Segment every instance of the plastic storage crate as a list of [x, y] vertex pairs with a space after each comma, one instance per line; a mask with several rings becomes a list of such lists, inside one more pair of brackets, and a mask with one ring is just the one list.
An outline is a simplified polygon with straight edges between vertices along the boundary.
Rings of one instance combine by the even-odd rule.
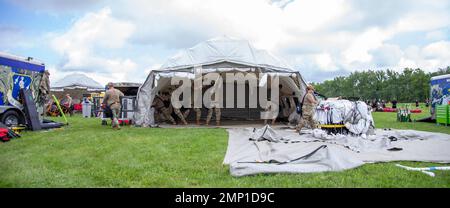
[[449, 110], [448, 105], [436, 105], [436, 122], [439, 124], [446, 124], [444, 125], [450, 124], [449, 119]]

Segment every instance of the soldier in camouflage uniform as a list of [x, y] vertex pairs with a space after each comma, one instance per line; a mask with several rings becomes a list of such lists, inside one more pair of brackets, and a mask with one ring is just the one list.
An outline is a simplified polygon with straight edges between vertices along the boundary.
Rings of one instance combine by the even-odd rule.
[[176, 125], [176, 123], [174, 119], [171, 115], [170, 103], [168, 106], [167, 101], [168, 93], [163, 93], [163, 95], [162, 96], [158, 95], [156, 95], [153, 101], [152, 106], [155, 110], [156, 114], [163, 120], [169, 120], [172, 124]]
[[183, 114], [180, 109], [181, 108], [174, 108], [176, 107], [173, 108], [175, 113], [179, 118], [184, 125], [187, 125], [188, 124], [185, 118], [186, 111], [187, 112], [189, 112], [189, 110], [185, 111], [185, 113]]
[[[193, 108], [194, 111], [196, 116], [196, 124], [199, 125], [200, 125], [201, 111], [201, 109], [199, 108]], [[185, 113], [181, 113], [181, 109], [179, 113], [183, 116], [185, 120], [189, 115], [191, 111], [191, 109], [187, 109], [187, 110], [183, 112]], [[180, 117], [181, 119], [180, 115], [176, 114]], [[194, 106], [194, 104], [191, 105]], [[175, 107], [174, 110], [175, 112]]]
[[[219, 126], [221, 121], [221, 109], [218, 103], [215, 102], [216, 93], [214, 92], [212, 96], [211, 97], [212, 101], [211, 106], [211, 108], [208, 108], [208, 112], [206, 120], [206, 125], [209, 125], [210, 121], [212, 117], [213, 109], [215, 113], [216, 125]], [[212, 82], [211, 88], [212, 87], [213, 87], [215, 82]]]
[[268, 101], [267, 106], [265, 109], [265, 112], [267, 112], [269, 117], [270, 118], [264, 119], [264, 125], [267, 125], [269, 120], [271, 120], [271, 125], [275, 125], [276, 120], [277, 116], [277, 113], [279, 112], [275, 112], [276, 115], [272, 114], [271, 108], [272, 110], [272, 104], [274, 104], [270, 101]]
[[201, 117], [201, 109], [199, 108], [194, 108], [194, 110], [196, 114], [196, 123], [197, 125], [201, 125], [200, 121]]
[[216, 118], [216, 125], [219, 126], [221, 121], [221, 109], [217, 107], [212, 107], [214, 108], [210, 108], [209, 107], [206, 121], [206, 125], [209, 125], [210, 121], [212, 117], [213, 110], [214, 110]]
[[[183, 113], [181, 109], [182, 108], [177, 108], [173, 107], [173, 110], [177, 116], [178, 116], [182, 123], [186, 125], [188, 124], [186, 120], [190, 113], [190, 109], [186, 109]], [[194, 99], [191, 99], [193, 109], [196, 114], [196, 124], [200, 126], [201, 110], [200, 108], [194, 108]], [[174, 89], [170, 89], [170, 94], [177, 88], [180, 86], [176, 84]], [[192, 92], [192, 95], [194, 95], [194, 92]]]
[[315, 112], [315, 108], [318, 102], [314, 96], [313, 94], [314, 90], [313, 86], [308, 84], [307, 88], [307, 92], [304, 98], [302, 109], [302, 118], [296, 128], [296, 131], [300, 132], [301, 129], [307, 124], [313, 129], [317, 128], [317, 123], [313, 118]]
[[[184, 113], [182, 113], [180, 108], [173, 107], [173, 110], [174, 112], [185, 126], [186, 125], [188, 124], [185, 118], [186, 118], [189, 112], [187, 109]], [[171, 89], [169, 89], [169, 94], [170, 96], [174, 90], [175, 92], [175, 89], [179, 87], [179, 85], [175, 85], [175, 88]], [[171, 99], [169, 95], [169, 101]], [[186, 113], [187, 111], [187, 115]]]
[[[192, 83], [192, 84], [194, 87], [191, 93], [193, 99], [191, 99], [191, 103], [192, 107], [194, 110], [196, 117], [196, 123], [197, 125], [201, 125], [200, 121], [201, 117], [201, 105], [200, 108], [196, 108], [194, 104], [195, 102], [195, 100], [200, 100], [201, 103], [202, 96], [202, 92], [203, 86], [195, 86], [195, 83]], [[198, 90], [199, 92], [199, 94], [196, 94], [195, 91]]]
[[[191, 102], [192, 101], [191, 105], [193, 110], [194, 111], [196, 116], [195, 115], [196, 119], [196, 124], [198, 125], [202, 124], [200, 123], [201, 115], [201, 108], [195, 108], [194, 105], [194, 101], [192, 98]], [[189, 115], [191, 111], [191, 109], [187, 109], [184, 113], [184, 117], [187, 118]]]
[[[112, 115], [111, 119], [112, 121], [112, 125], [113, 129], [120, 129], [119, 123], [118, 119], [121, 107], [121, 104], [120, 97], [122, 97], [125, 95], [119, 90], [114, 88], [114, 86], [112, 82], [108, 83], [108, 88], [109, 88], [105, 93], [105, 97], [104, 95], [103, 102], [104, 106], [108, 106], [111, 110]], [[72, 101], [72, 99], [67, 93], [68, 100], [69, 106]]]

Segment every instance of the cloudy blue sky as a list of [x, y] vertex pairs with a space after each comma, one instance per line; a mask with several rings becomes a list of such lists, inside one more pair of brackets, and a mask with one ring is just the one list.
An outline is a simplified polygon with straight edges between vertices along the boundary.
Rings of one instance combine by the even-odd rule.
[[225, 35], [249, 40], [256, 48], [265, 49], [277, 56], [284, 59], [303, 74], [308, 82], [315, 82], [331, 79], [335, 76], [348, 74], [353, 71], [370, 69], [381, 70], [388, 68], [398, 70], [407, 67], [419, 67], [427, 71], [433, 71], [450, 65], [450, 0], [332, 0], [186, 0], [0, 0], [0, 51], [23, 56], [32, 56], [45, 62], [53, 81], [73, 72], [84, 73], [103, 83], [110, 81], [130, 81], [143, 82], [150, 70], [158, 68], [169, 58], [181, 50], [192, 46], [204, 40]]

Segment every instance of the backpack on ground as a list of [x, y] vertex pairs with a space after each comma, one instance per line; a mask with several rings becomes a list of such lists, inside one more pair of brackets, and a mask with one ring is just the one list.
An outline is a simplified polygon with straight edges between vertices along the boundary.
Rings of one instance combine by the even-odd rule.
[[0, 139], [3, 143], [4, 142], [10, 141], [11, 137], [10, 139], [8, 132], [9, 134], [9, 129], [5, 128], [0, 128]]

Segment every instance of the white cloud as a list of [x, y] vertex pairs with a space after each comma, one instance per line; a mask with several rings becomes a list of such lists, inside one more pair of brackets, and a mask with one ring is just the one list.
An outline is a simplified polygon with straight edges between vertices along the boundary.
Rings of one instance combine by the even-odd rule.
[[324, 71], [335, 71], [338, 69], [335, 65], [332, 56], [328, 53], [324, 52], [324, 53], [317, 54], [315, 57], [315, 61], [320, 69]]
[[413, 46], [409, 47], [405, 50], [405, 54], [402, 58], [399, 64], [399, 67], [403, 67], [420, 68], [426, 71], [434, 71], [439, 68], [444, 68], [450, 65], [450, 41], [437, 41], [439, 42], [434, 42], [427, 45], [421, 48], [417, 46]]
[[64, 72], [58, 71], [54, 65], [47, 65], [46, 68], [50, 73], [49, 79], [50, 77], [50, 82], [53, 83], [59, 80], [60, 79], [61, 79], [65, 76], [66, 72]]
[[[108, 57], [108, 51], [123, 50], [127, 40], [132, 34], [135, 28], [133, 24], [112, 17], [110, 8], [104, 8], [97, 12], [93, 13], [88, 13], [84, 16], [76, 21], [68, 31], [55, 37], [51, 44], [52, 48], [64, 57], [60, 67], [60, 71], [77, 71], [90, 72], [94, 71], [100, 73], [99, 78], [106, 79], [124, 80], [132, 72], [138, 67], [131, 59], [122, 57], [126, 57], [126, 53], [121, 53], [119, 58], [115, 57]], [[106, 81], [98, 80], [104, 83]]]
[[[157, 1], [137, 0], [131, 1], [117, 0], [109, 2], [111, 6], [96, 12], [89, 12], [75, 21], [67, 31], [54, 37], [52, 47], [63, 57], [62, 63], [56, 67], [66, 71], [75, 70], [88, 72], [105, 79], [135, 80], [138, 75], [142, 81], [148, 69], [160, 66], [165, 60], [161, 54], [171, 53], [183, 48], [190, 47], [199, 42], [217, 36], [225, 35], [248, 39], [259, 48], [266, 49], [287, 60], [292, 65], [309, 71], [334, 72], [341, 72], [383, 67], [395, 68], [406, 67], [423, 67], [427, 70], [435, 70], [448, 64], [448, 38], [446, 32], [450, 26], [449, 1], [427, 1], [423, 0], [384, 2], [342, 0], [334, 1], [283, 0], [279, 1], [259, 0], [211, 0], [207, 1], [197, 0], [177, 0]], [[417, 46], [393, 42], [399, 35], [406, 36], [413, 33], [423, 33], [423, 40], [417, 40]], [[132, 51], [138, 51], [141, 55], [131, 55]]]
[[435, 41], [444, 40], [446, 37], [446, 33], [444, 31], [440, 30], [434, 30], [436, 31], [427, 32], [426, 35], [426, 39], [428, 40]]
[[404, 54], [404, 53], [398, 45], [386, 44], [385, 44], [380, 47], [374, 50], [371, 50], [370, 53], [373, 57], [372, 61], [376, 67], [385, 68], [390, 68], [397, 67], [400, 61]]
[[88, 8], [89, 6], [93, 4], [99, 3], [102, 1], [100, 0], [63, 0], [65, 1], [57, 0], [38, 0], [40, 1], [32, 0], [7, 0], [13, 3], [21, 6], [25, 8], [34, 10], [51, 12], [55, 12], [57, 13], [67, 11], [71, 11]]
[[312, 31], [318, 29], [323, 26], [335, 19], [340, 17], [349, 12], [349, 6], [346, 1], [338, 0], [334, 1], [322, 0], [311, 1], [305, 0], [297, 0], [286, 6], [283, 12], [283, 23], [286, 24], [287, 29], [295, 31], [303, 32]]
[[373, 49], [381, 47], [384, 41], [389, 38], [391, 34], [378, 28], [371, 28], [357, 37], [355, 39], [351, 44], [349, 48], [346, 49], [343, 53], [345, 64], [349, 65], [353, 62], [369, 62], [372, 60], [372, 56], [368, 52]]
[[426, 58], [434, 58], [445, 59], [450, 60], [450, 42], [448, 41], [438, 41], [440, 42], [435, 42], [430, 44], [425, 47], [424, 46], [423, 52]]
[[119, 48], [123, 46], [126, 40], [132, 33], [135, 27], [130, 23], [118, 20], [111, 16], [111, 8], [105, 8], [96, 13], [89, 13], [75, 22], [70, 29], [70, 30], [55, 39], [53, 44], [55, 49], [62, 52], [70, 48], [76, 48], [79, 46], [83, 46], [83, 48], [90, 49], [96, 46], [103, 47], [109, 49]]
[[448, 26], [450, 23], [450, 16], [448, 13], [448, 11], [444, 12], [423, 11], [419, 11], [410, 14], [404, 17], [395, 25], [396, 29], [400, 32], [425, 31], [433, 30]]

